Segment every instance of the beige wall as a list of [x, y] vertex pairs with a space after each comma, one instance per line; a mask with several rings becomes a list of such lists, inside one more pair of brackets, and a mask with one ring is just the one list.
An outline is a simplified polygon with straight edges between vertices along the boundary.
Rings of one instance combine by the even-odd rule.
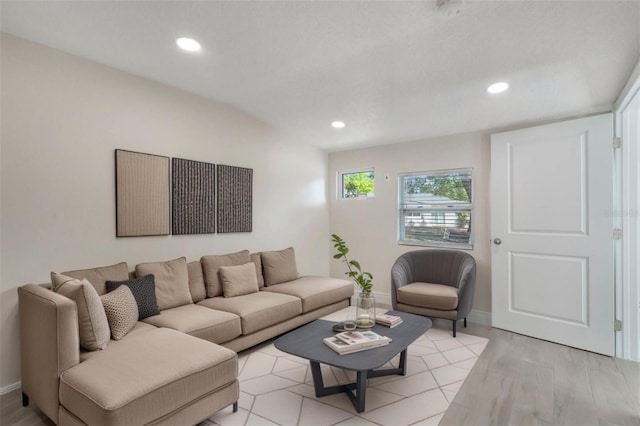
[[[0, 388], [19, 381], [19, 361], [16, 287], [25, 283], [48, 281], [49, 272], [111, 264], [125, 259], [131, 267], [142, 261], [158, 261], [184, 256], [194, 261], [204, 254], [224, 253], [243, 249], [266, 250], [295, 246], [299, 272], [311, 274], [329, 274], [329, 217], [326, 199], [327, 155], [316, 149], [296, 145], [263, 123], [232, 108], [89, 61], [3, 34], [1, 49], [1, 81], [2, 97], [0, 231], [1, 235]], [[241, 234], [115, 238], [114, 152], [116, 148], [253, 168], [254, 172], [253, 233]]]
[[[390, 302], [390, 270], [397, 257], [403, 253], [423, 247], [397, 245], [398, 215], [398, 173], [473, 167], [474, 190], [473, 235], [475, 240], [474, 249], [469, 251], [477, 261], [478, 267], [477, 283], [474, 310], [485, 312], [491, 312], [489, 209], [490, 137], [488, 133], [474, 133], [431, 139], [422, 141], [333, 153], [329, 154], [329, 190], [331, 231], [344, 238], [350, 248], [350, 254], [361, 263], [363, 268], [374, 275], [374, 290], [382, 301]], [[352, 199], [337, 199], [337, 173], [344, 170], [375, 167], [375, 196], [364, 200]], [[337, 261], [331, 260], [331, 276], [339, 276], [345, 272], [345, 266]], [[384, 174], [390, 175], [389, 181], [384, 180]]]

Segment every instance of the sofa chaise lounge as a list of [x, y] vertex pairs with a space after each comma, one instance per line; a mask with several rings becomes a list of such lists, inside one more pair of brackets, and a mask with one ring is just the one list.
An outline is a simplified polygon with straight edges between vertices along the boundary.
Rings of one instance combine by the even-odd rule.
[[[251, 254], [247, 251], [223, 255], [203, 256], [200, 261], [188, 262], [183, 258], [170, 261], [138, 264], [131, 273], [124, 262], [110, 266], [52, 274], [52, 283], [48, 285], [27, 284], [18, 289], [19, 301], [23, 405], [33, 401], [54, 423], [75, 425], [196, 424], [230, 404], [236, 409], [239, 395], [237, 352], [255, 345], [348, 305], [353, 292], [353, 283], [340, 279], [312, 276], [298, 276], [293, 248], [284, 250]], [[96, 309], [94, 290], [103, 304]], [[99, 319], [104, 312], [107, 326]], [[156, 313], [146, 317], [149, 309]], [[104, 341], [98, 342], [100, 332]]]

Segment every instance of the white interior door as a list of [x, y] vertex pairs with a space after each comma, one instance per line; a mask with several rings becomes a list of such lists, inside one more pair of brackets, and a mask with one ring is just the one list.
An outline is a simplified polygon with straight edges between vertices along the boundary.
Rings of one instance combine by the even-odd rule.
[[491, 214], [492, 254], [492, 322], [495, 327], [607, 355], [614, 354], [614, 303], [612, 195], [613, 122], [611, 114], [597, 116], [491, 135]]

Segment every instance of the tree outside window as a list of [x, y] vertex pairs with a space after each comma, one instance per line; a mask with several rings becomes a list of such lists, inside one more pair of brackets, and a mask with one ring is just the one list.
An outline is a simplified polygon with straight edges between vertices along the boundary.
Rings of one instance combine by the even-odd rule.
[[341, 198], [355, 198], [361, 195], [372, 196], [374, 193], [374, 172], [370, 170], [368, 171], [364, 171], [341, 173], [342, 187]]

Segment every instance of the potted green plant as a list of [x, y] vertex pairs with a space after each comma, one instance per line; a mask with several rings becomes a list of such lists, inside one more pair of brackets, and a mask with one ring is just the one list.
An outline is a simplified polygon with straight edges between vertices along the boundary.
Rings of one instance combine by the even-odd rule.
[[360, 288], [360, 292], [356, 301], [356, 324], [358, 328], [372, 328], [375, 324], [375, 299], [372, 293], [373, 283], [373, 278], [371, 273], [363, 271], [359, 262], [348, 258], [349, 249], [343, 239], [336, 234], [332, 234], [332, 241], [337, 252], [333, 255], [334, 259], [341, 260], [346, 264], [348, 271], [344, 273], [351, 278]]

